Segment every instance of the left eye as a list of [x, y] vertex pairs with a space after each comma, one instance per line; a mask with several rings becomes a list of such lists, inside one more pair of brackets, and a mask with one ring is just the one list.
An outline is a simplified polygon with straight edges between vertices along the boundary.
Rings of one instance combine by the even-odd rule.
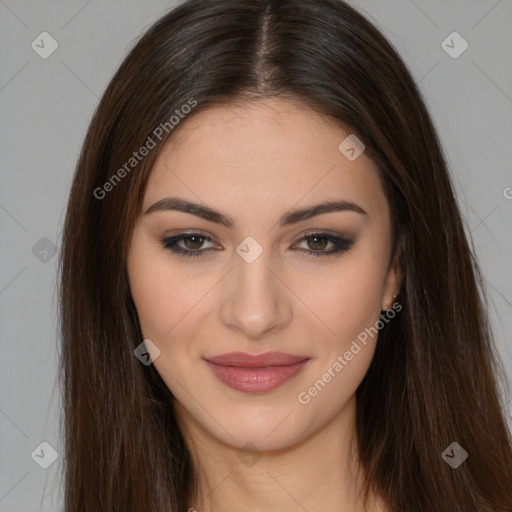
[[[305, 253], [309, 256], [315, 256], [330, 255], [349, 250], [355, 241], [344, 238], [335, 236], [325, 233], [310, 233], [299, 240], [306, 243], [308, 247], [313, 247], [313, 250], [301, 248], [300, 251]], [[211, 242], [211, 238], [200, 233], [192, 233], [188, 234], [182, 234], [160, 240], [166, 248], [182, 256], [199, 256], [207, 251], [207, 249], [201, 250], [205, 241]], [[334, 247], [329, 250], [324, 250], [329, 243]]]
[[[313, 250], [304, 249], [309, 256], [315, 256], [330, 255], [349, 250], [353, 244], [353, 240], [345, 239], [347, 238], [338, 237], [325, 233], [313, 233], [304, 236], [301, 240], [306, 242], [307, 246], [311, 247], [316, 246]], [[331, 250], [323, 250], [327, 244], [331, 243], [333, 247]]]

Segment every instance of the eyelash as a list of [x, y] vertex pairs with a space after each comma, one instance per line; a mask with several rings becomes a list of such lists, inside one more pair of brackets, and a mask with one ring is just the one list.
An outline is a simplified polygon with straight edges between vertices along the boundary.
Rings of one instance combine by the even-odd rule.
[[[299, 251], [307, 253], [307, 257], [333, 256], [332, 255], [348, 251], [355, 241], [348, 239], [334, 236], [326, 233], [314, 232], [315, 233], [310, 233], [301, 238], [301, 241], [312, 238], [325, 239], [334, 244], [335, 248], [328, 251], [316, 251], [304, 249], [298, 249]], [[196, 237], [203, 239], [205, 241], [211, 241], [211, 238], [200, 233], [188, 233], [166, 238], [160, 240], [166, 249], [168, 249], [182, 257], [197, 257], [207, 251], [198, 249], [196, 250], [184, 249], [177, 246], [180, 241]]]

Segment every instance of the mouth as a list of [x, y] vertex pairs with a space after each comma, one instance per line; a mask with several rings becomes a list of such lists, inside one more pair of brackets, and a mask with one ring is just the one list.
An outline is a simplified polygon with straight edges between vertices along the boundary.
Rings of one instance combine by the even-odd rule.
[[258, 355], [253, 355], [240, 352], [234, 352], [204, 359], [207, 364], [219, 381], [233, 389], [247, 393], [261, 393], [271, 391], [281, 386], [300, 372], [311, 359], [306, 356], [297, 356], [276, 352], [269, 352]]

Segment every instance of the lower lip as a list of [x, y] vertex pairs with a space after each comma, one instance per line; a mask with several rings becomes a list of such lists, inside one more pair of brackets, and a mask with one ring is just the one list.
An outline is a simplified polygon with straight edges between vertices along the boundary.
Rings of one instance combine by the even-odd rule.
[[218, 379], [226, 385], [236, 390], [247, 393], [259, 393], [274, 390], [282, 385], [300, 372], [308, 362], [309, 358], [296, 364], [283, 366], [277, 366], [262, 368], [251, 368], [227, 366], [222, 366], [206, 360], [206, 362]]

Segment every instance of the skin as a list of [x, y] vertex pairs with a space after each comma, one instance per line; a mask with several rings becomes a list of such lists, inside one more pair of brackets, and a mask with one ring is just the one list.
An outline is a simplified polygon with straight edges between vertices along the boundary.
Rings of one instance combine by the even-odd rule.
[[[364, 153], [350, 162], [337, 147], [351, 132], [291, 99], [271, 99], [240, 105], [212, 107], [183, 120], [156, 159], [148, 182], [140, 219], [135, 226], [127, 263], [131, 290], [145, 339], [149, 339], [162, 351], [153, 363], [173, 395], [175, 415], [188, 445], [201, 470], [199, 490], [189, 505], [200, 512], [247, 511], [364, 511], [358, 490], [361, 482], [354, 445], [356, 401], [355, 392], [366, 373], [374, 353], [377, 336], [371, 338], [353, 358], [308, 404], [299, 403], [298, 394], [308, 390], [349, 347], [359, 334], [377, 322], [382, 309], [390, 308], [399, 288], [400, 272], [396, 257], [389, 266], [391, 251], [391, 224], [389, 207], [373, 162]], [[235, 351], [259, 354], [273, 350], [311, 358], [299, 374], [273, 391], [252, 395], [231, 389], [218, 380], [202, 358]], [[227, 227], [185, 212], [159, 211], [143, 214], [153, 203], [170, 196], [205, 204], [235, 219], [234, 227]], [[277, 219], [290, 210], [309, 206], [328, 200], [345, 200], [358, 204], [367, 214], [348, 211], [325, 213], [282, 228]], [[180, 248], [205, 252], [197, 257], [183, 257], [164, 247], [161, 238], [198, 231], [211, 239], [179, 241]], [[308, 252], [329, 252], [335, 245], [324, 239], [303, 238], [312, 232], [326, 232], [355, 240], [350, 249], [331, 255], [308, 257]], [[251, 264], [242, 259], [235, 249], [250, 235], [264, 250]], [[369, 511], [386, 510], [378, 498], [373, 496]], [[254, 451], [248, 454], [248, 442]]]

